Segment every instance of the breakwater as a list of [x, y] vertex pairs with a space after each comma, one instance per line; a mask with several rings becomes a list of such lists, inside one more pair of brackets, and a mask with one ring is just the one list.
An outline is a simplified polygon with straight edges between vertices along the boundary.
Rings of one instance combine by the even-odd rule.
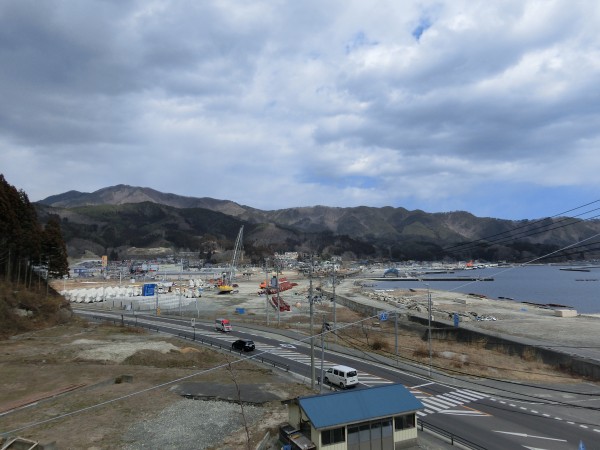
[[387, 281], [400, 282], [429, 282], [446, 281], [462, 282], [485, 281], [494, 281], [494, 278], [488, 277], [423, 277], [419, 278], [415, 277], [365, 277], [364, 280], [374, 281], [381, 282]]

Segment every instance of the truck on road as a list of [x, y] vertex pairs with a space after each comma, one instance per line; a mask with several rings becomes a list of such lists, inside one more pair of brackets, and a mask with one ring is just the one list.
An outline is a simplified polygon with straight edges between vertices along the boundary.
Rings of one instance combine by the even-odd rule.
[[229, 320], [227, 319], [222, 318], [218, 318], [216, 319], [215, 320], [215, 330], [217, 331], [226, 332], [230, 332], [232, 331], [232, 327]]

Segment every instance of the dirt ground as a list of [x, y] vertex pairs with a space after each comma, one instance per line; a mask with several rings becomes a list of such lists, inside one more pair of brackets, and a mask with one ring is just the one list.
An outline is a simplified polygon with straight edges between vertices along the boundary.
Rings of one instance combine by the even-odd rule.
[[[77, 321], [72, 324], [18, 336], [2, 343], [0, 366], [3, 383], [0, 392], [0, 432], [35, 440], [43, 444], [55, 442], [58, 449], [105, 449], [124, 448], [126, 432], [137, 424], [158, 417], [163, 410], [181, 401], [182, 397], [174, 389], [179, 383], [192, 381], [211, 384], [255, 383], [283, 399], [308, 394], [309, 390], [303, 385], [293, 381], [279, 373], [249, 362], [236, 363], [233, 370], [227, 365], [234, 357], [198, 347], [188, 347], [185, 342], [136, 331], [132, 328], [91, 324]], [[259, 442], [270, 428], [273, 432], [280, 423], [287, 421], [286, 410], [278, 400], [261, 406], [263, 413], [259, 426], [253, 427], [250, 437], [252, 443]], [[231, 430], [231, 435], [216, 448], [244, 448], [247, 440], [245, 430], [240, 426], [238, 430]]]
[[[102, 449], [127, 448], [129, 432], [141, 424], [158, 420], [182, 399], [176, 387], [188, 381], [216, 385], [255, 384], [283, 399], [312, 394], [308, 387], [278, 372], [250, 362], [236, 363], [233, 371], [229, 366], [232, 356], [170, 338], [125, 327], [90, 324], [77, 320], [70, 324], [18, 336], [3, 342], [0, 348], [0, 374], [3, 382], [0, 391], [0, 433], [26, 437], [42, 443], [56, 442], [58, 449]], [[238, 294], [223, 297], [206, 290], [200, 302], [202, 319], [211, 320], [218, 314], [234, 318], [234, 324], [266, 324], [269, 310], [270, 327], [292, 330], [308, 335], [309, 324], [308, 283], [306, 279], [297, 279], [299, 285], [286, 295], [293, 311], [280, 315], [264, 307], [266, 298], [257, 295], [258, 283], [265, 276], [258, 274], [240, 285]], [[577, 381], [544, 365], [532, 358], [518, 358], [485, 348], [484, 342], [468, 346], [450, 341], [433, 339], [432, 348], [436, 367], [458, 374], [547, 382]], [[395, 356], [395, 329], [391, 321], [374, 326], [373, 321], [339, 305], [336, 309], [338, 328], [337, 344]], [[425, 365], [429, 356], [423, 328], [400, 326], [398, 356]], [[251, 428], [250, 441], [254, 446], [270, 431], [275, 432], [279, 424], [287, 420], [287, 413], [280, 401], [271, 401], [261, 406], [261, 420]], [[239, 423], [222, 442], [205, 448], [245, 448], [247, 443], [246, 429]], [[332, 304], [326, 300], [315, 304], [315, 330], [320, 329], [321, 322], [332, 318]], [[242, 306], [246, 314], [234, 316], [233, 311]], [[183, 314], [197, 315], [195, 307]], [[327, 336], [327, 343], [334, 343], [334, 336]], [[436, 298], [439, 308], [445, 302]]]

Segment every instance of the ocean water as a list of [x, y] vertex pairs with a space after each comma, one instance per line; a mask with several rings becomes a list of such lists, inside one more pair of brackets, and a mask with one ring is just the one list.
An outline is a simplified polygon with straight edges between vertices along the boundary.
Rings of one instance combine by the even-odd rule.
[[495, 267], [463, 271], [457, 271], [451, 274], [432, 274], [422, 275], [426, 278], [431, 277], [440, 278], [444, 277], [493, 278], [494, 281], [384, 281], [376, 282], [375, 289], [422, 289], [427, 288], [426, 283], [434, 290], [452, 291], [456, 292], [481, 294], [494, 299], [506, 298], [521, 302], [528, 302], [542, 304], [557, 304], [569, 306], [584, 314], [600, 314], [600, 268], [590, 268], [589, 272], [559, 270], [568, 266], [530, 265], [531, 266]]

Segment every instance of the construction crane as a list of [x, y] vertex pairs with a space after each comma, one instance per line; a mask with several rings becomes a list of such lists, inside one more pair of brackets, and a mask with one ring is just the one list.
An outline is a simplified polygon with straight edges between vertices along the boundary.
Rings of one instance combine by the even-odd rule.
[[235, 273], [242, 249], [243, 230], [244, 226], [242, 225], [237, 236], [236, 241], [234, 246], [234, 250], [232, 259], [229, 274], [229, 278], [230, 284], [235, 277]]
[[219, 294], [229, 293], [233, 291], [233, 287], [232, 285], [235, 278], [235, 273], [238, 262], [241, 252], [243, 233], [243, 226], [241, 226], [235, 244], [232, 258], [228, 272], [224, 273], [221, 282], [218, 286]]

